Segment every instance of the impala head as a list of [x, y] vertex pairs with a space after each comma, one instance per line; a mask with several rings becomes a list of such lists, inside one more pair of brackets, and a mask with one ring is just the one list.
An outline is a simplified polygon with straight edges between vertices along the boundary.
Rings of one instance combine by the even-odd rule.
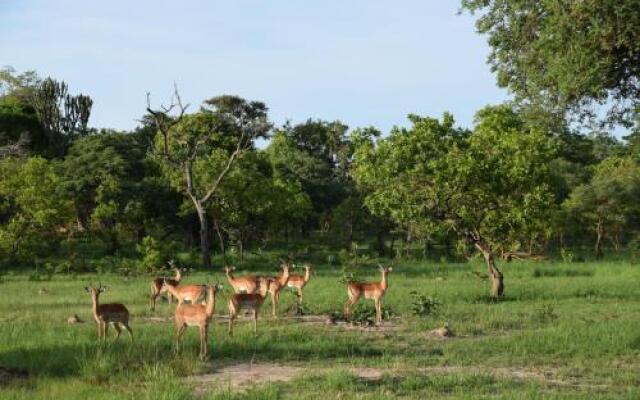
[[229, 274], [231, 272], [235, 271], [235, 266], [232, 266], [226, 265], [224, 268], [225, 273]]
[[315, 274], [315, 272], [313, 266], [309, 264], [304, 264], [303, 267], [306, 271], [310, 273]]
[[208, 284], [207, 287], [207, 293], [215, 297], [216, 296], [218, 292], [223, 290], [223, 285], [219, 284], [220, 283], [216, 283], [214, 284]]
[[97, 299], [102, 292], [106, 291], [107, 287], [105, 286], [103, 287], [100, 282], [98, 286], [99, 287], [95, 287], [90, 284], [88, 284], [90, 285], [85, 287], [85, 291], [91, 294], [92, 298], [93, 298]]
[[388, 273], [393, 271], [392, 267], [385, 267], [379, 264], [378, 267], [379, 270], [386, 276]]
[[291, 271], [293, 268], [292, 264], [288, 263], [285, 263], [281, 265], [281, 269], [282, 269], [284, 275], [289, 275]]

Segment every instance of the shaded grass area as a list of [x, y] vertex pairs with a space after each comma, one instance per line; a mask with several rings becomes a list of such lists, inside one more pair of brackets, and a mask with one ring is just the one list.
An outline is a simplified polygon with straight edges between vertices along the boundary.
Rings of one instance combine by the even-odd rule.
[[[189, 399], [197, 396], [182, 377], [207, 372], [219, 366], [243, 362], [271, 362], [298, 366], [308, 372], [290, 382], [259, 385], [242, 392], [213, 387], [203, 398], [314, 398], [330, 396], [353, 398], [562, 398], [584, 398], [596, 392], [598, 398], [640, 398], [640, 371], [640, 267], [625, 262], [568, 264], [556, 263], [515, 263], [501, 265], [505, 273], [506, 297], [497, 303], [487, 297], [488, 283], [470, 273], [482, 265], [395, 263], [384, 303], [396, 316], [381, 329], [348, 329], [317, 323], [304, 323], [291, 319], [270, 319], [270, 303], [263, 308], [256, 338], [248, 321], [239, 321], [234, 339], [227, 336], [224, 316], [230, 291], [228, 284], [218, 299], [216, 311], [218, 315], [210, 336], [210, 361], [203, 363], [197, 360], [198, 343], [196, 330], [188, 330], [182, 354], [173, 353], [173, 328], [170, 322], [151, 322], [147, 316], [171, 317], [173, 306], [161, 302], [154, 314], [148, 310], [149, 277], [128, 278], [115, 275], [54, 276], [51, 281], [34, 282], [20, 274], [6, 274], [0, 284], [0, 366], [27, 370], [31, 378], [12, 381], [0, 386], [0, 399], [63, 398], [120, 398]], [[90, 298], [82, 290], [88, 281], [99, 281], [110, 287], [101, 301], [126, 303], [133, 316], [134, 346], [125, 337], [99, 351], [95, 345], [95, 325], [91, 319]], [[341, 268], [321, 264], [305, 292], [305, 309], [312, 314], [339, 313], [346, 299], [345, 287], [339, 283]], [[411, 290], [428, 295], [442, 303], [435, 314], [423, 317], [411, 315]], [[379, 379], [366, 381], [348, 370], [353, 367], [369, 367], [391, 372]], [[185, 282], [227, 282], [220, 270], [212, 273], [198, 272], [185, 277]], [[435, 340], [426, 333], [447, 322], [457, 336], [448, 340]], [[544, 372], [544, 380], [504, 372], [521, 370]], [[282, 293], [280, 310], [290, 309], [295, 297], [291, 292]], [[66, 318], [75, 313], [86, 323], [68, 326]], [[378, 274], [371, 267], [370, 280], [378, 279]], [[435, 373], [430, 368], [449, 368]]]

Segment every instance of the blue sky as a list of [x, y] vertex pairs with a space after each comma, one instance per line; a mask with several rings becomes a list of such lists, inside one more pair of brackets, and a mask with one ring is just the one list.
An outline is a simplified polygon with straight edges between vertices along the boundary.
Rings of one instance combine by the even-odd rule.
[[174, 81], [178, 84], [183, 98], [195, 109], [202, 100], [220, 94], [237, 94], [248, 99], [264, 101], [270, 108], [271, 119], [279, 125], [287, 120], [300, 123], [310, 117], [342, 121], [353, 127], [373, 125], [386, 132], [394, 125], [405, 125], [408, 112], [439, 117], [443, 111], [451, 111], [460, 125], [469, 126], [477, 108], [506, 100], [507, 92], [498, 88], [486, 62], [488, 48], [484, 38], [476, 34], [470, 15], [457, 15], [459, 1], [401, 1], [354, 0], [296, 1], [263, 0], [205, 1], [70, 1], [0, 0], [0, 66], [12, 66], [19, 71], [33, 69], [43, 76], [50, 76], [67, 81], [72, 91], [90, 94], [94, 100], [91, 126], [132, 129], [146, 108], [145, 92], [150, 91], [155, 102], [168, 101]]

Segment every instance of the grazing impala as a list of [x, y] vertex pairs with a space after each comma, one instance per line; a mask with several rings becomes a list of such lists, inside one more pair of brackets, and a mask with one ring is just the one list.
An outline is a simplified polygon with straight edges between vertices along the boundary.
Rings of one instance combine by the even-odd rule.
[[288, 284], [290, 277], [291, 265], [287, 263], [283, 263], [281, 266], [282, 272], [278, 276], [274, 278], [268, 278], [272, 280], [269, 290], [271, 299], [272, 307], [272, 314], [274, 318], [277, 318], [277, 305], [279, 302], [280, 291]]
[[378, 266], [381, 273], [381, 281], [378, 283], [372, 283], [350, 282], [347, 284], [348, 296], [348, 300], [345, 305], [344, 315], [346, 319], [350, 319], [352, 306], [357, 303], [363, 295], [366, 299], [373, 299], [375, 303], [376, 315], [376, 324], [382, 324], [381, 300], [388, 288], [388, 273], [392, 271], [392, 267], [386, 267]]
[[254, 334], [257, 334], [257, 322], [258, 312], [264, 301], [270, 288], [273, 283], [273, 279], [269, 278], [264, 278], [259, 281], [258, 286], [258, 293], [236, 293], [232, 295], [228, 303], [229, 315], [229, 335], [233, 337], [233, 327], [234, 321], [241, 310], [250, 310], [253, 312], [254, 328]]
[[206, 360], [208, 349], [208, 328], [213, 314], [215, 310], [216, 293], [223, 288], [221, 285], [216, 284], [206, 286], [207, 296], [207, 300], [206, 305], [196, 304], [184, 304], [176, 306], [175, 315], [176, 339], [176, 352], [180, 352], [180, 342], [185, 331], [188, 326], [196, 326], [199, 328], [200, 344], [200, 351], [199, 355], [202, 360]]
[[152, 311], [155, 310], [156, 301], [159, 296], [163, 293], [167, 292], [167, 296], [170, 304], [173, 297], [164, 287], [164, 282], [171, 286], [176, 287], [178, 286], [182, 278], [182, 272], [186, 271], [186, 269], [174, 268], [175, 276], [171, 279], [160, 277], [154, 278], [151, 284], [151, 289], [150, 308]]
[[98, 336], [98, 343], [102, 339], [106, 344], [106, 339], [108, 328], [108, 324], [111, 323], [116, 331], [116, 340], [120, 337], [121, 328], [127, 329], [132, 342], [133, 336], [131, 328], [129, 326], [129, 311], [123, 304], [117, 303], [99, 304], [99, 295], [107, 289], [100, 284], [97, 288], [90, 285], [85, 287], [85, 291], [91, 294], [93, 315], [97, 324]]
[[235, 271], [235, 267], [231, 266], [225, 266], [224, 268], [227, 278], [235, 293], [255, 293], [259, 285], [258, 280], [260, 279], [255, 276], [249, 276], [235, 277], [232, 272]]
[[304, 275], [290, 275], [287, 284], [288, 287], [293, 288], [297, 291], [298, 301], [298, 307], [302, 303], [303, 293], [303, 289], [309, 281], [314, 268], [307, 264], [302, 267], [306, 270]]
[[176, 298], [178, 302], [178, 306], [182, 305], [185, 301], [189, 301], [193, 304], [204, 298], [206, 286], [204, 285], [197, 285], [173, 286], [167, 283], [166, 278], [163, 284], [163, 290], [167, 291]]

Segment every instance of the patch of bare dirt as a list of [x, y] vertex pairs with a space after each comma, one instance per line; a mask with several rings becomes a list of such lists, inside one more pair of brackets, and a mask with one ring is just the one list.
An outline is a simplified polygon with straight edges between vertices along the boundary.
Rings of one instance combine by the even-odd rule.
[[256, 385], [273, 382], [286, 382], [292, 379], [301, 373], [305, 369], [297, 367], [294, 367], [268, 363], [241, 363], [227, 366], [214, 370], [212, 373], [190, 377], [186, 379], [186, 382], [193, 385], [195, 394], [203, 394], [213, 389], [228, 388], [232, 390], [240, 390], [250, 385]]
[[16, 379], [25, 379], [29, 377], [28, 371], [20, 369], [0, 366], [0, 386], [5, 385]]

